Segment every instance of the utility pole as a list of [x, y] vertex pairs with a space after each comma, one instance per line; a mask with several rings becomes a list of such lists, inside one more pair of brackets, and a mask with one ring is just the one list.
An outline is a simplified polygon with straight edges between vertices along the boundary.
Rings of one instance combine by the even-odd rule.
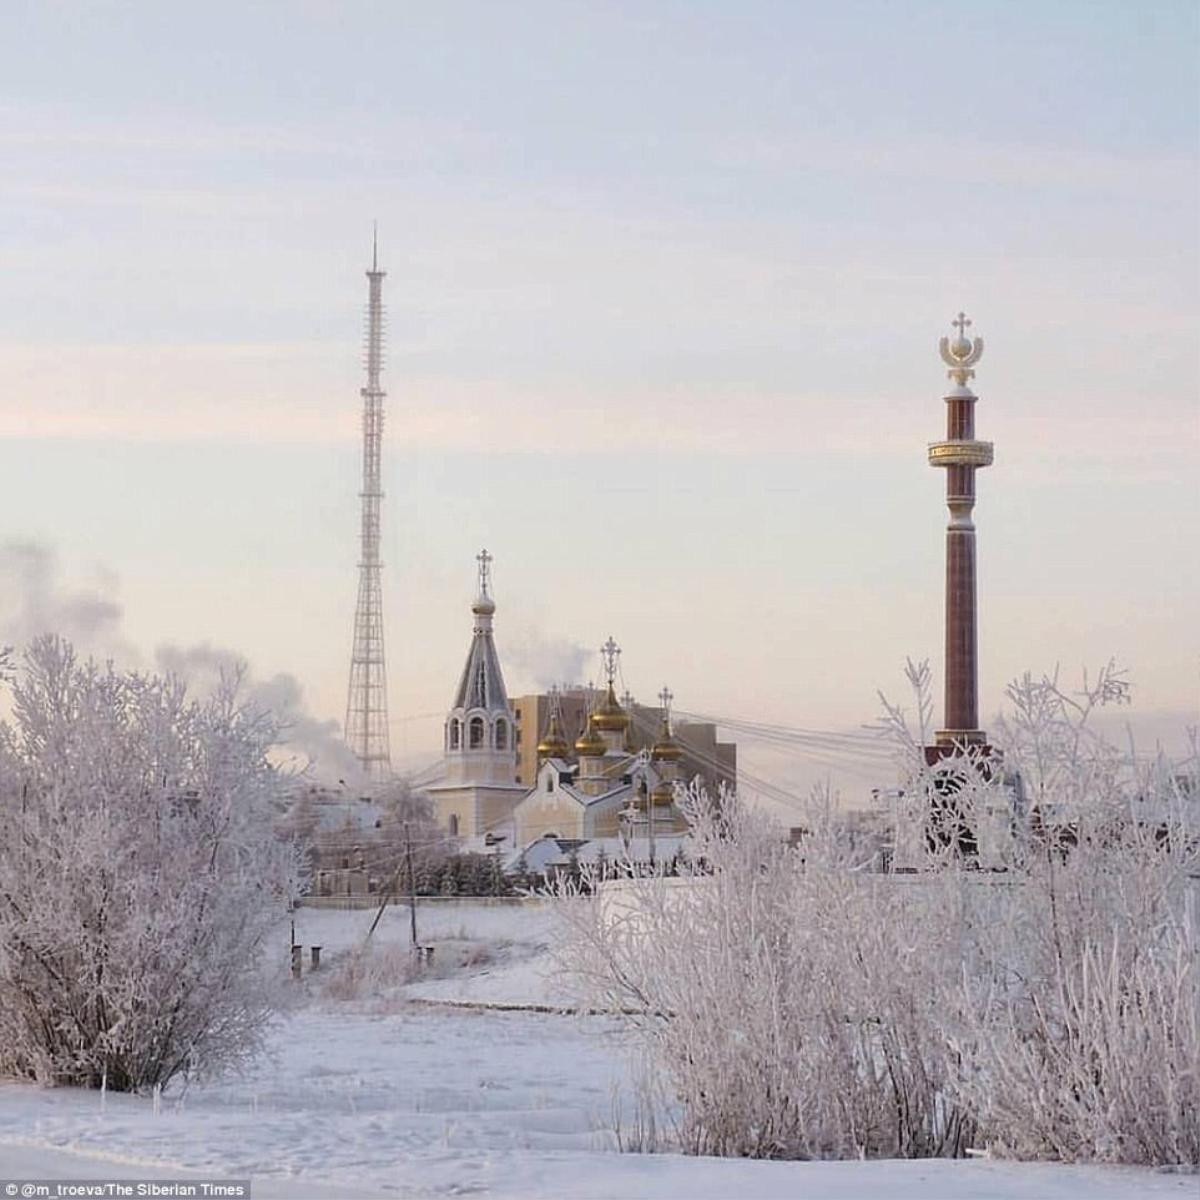
[[405, 850], [409, 887], [411, 940], [414, 948], [418, 945], [416, 917], [415, 884], [410, 828], [409, 821], [404, 821]]
[[643, 787], [645, 789], [648, 839], [649, 861], [652, 875], [654, 873], [655, 863], [654, 814], [654, 797], [649, 776], [650, 752], [644, 747], [638, 754], [638, 759], [641, 770]]
[[649, 858], [651, 875], [655, 874], [655, 847], [654, 824], [654, 809], [655, 805], [653, 791], [649, 789], [647, 782], [648, 791], [647, 798], [647, 812], [648, 828]]

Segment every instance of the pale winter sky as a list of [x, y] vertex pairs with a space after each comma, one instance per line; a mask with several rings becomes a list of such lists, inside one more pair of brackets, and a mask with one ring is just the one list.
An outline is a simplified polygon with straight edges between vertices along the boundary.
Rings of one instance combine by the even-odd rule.
[[997, 450], [979, 485], [983, 713], [993, 715], [1015, 673], [1120, 660], [1132, 669], [1138, 706], [1163, 733], [1196, 718], [1200, 656], [1197, 151], [1198, 11], [1194, 3], [975, 3], [65, 4], [10, 0], [0, 50], [0, 526], [4, 539], [42, 548], [7, 553], [3, 635], [24, 634], [49, 612], [90, 646], [153, 659], [155, 648], [207, 642], [245, 654], [259, 677], [293, 673], [315, 717], [342, 718], [355, 590], [361, 317], [372, 220], [378, 218], [390, 319], [384, 553], [395, 757], [434, 748], [440, 722], [401, 718], [445, 710], [467, 647], [475, 552], [484, 544], [496, 555], [497, 635], [512, 691], [567, 671], [611, 633], [623, 644], [626, 682], [644, 699], [669, 681], [682, 708], [830, 730], [873, 719], [877, 687], [897, 693], [904, 656], [941, 658], [943, 478], [923, 462], [944, 421], [937, 338], [962, 306], [988, 343], [977, 381], [979, 431]]

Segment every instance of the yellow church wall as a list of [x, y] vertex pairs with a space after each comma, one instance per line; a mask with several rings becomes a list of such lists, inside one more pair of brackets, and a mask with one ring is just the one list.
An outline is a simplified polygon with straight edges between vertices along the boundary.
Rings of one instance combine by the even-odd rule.
[[517, 808], [515, 814], [518, 844], [523, 846], [549, 833], [565, 838], [583, 838], [583, 808], [575, 799], [561, 792], [534, 791]]
[[522, 798], [522, 793], [499, 794], [493, 793], [481, 793], [479, 801], [479, 815], [480, 827], [476, 832], [484, 834], [495, 831], [502, 825], [507, 824], [511, 819]]

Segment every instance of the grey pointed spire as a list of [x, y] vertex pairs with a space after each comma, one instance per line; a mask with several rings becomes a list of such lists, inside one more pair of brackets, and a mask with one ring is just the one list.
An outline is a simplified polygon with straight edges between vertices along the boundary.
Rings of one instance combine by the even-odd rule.
[[472, 641], [452, 707], [464, 710], [475, 709], [504, 713], [509, 711], [509, 704], [499, 660], [492, 634], [492, 620], [496, 605], [490, 594], [490, 565], [493, 557], [485, 550], [476, 558], [480, 565], [480, 577], [478, 594], [472, 605], [474, 624]]

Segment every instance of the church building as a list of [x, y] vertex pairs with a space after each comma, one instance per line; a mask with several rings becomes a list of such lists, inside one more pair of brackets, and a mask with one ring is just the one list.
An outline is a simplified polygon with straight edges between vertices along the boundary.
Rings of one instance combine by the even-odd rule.
[[571, 747], [563, 734], [557, 707], [552, 708], [548, 728], [537, 746], [540, 766], [533, 787], [514, 811], [515, 845], [524, 847], [542, 837], [576, 840], [675, 833], [686, 829], [686, 822], [675, 802], [675, 784], [685, 782], [679, 773], [683, 749], [671, 732], [669, 712], [670, 693], [664, 688], [662, 716], [658, 734], [651, 748], [635, 752], [630, 747], [631, 716], [616, 698], [614, 685], [615, 663], [619, 650], [611, 638], [604, 649], [608, 687], [590, 714], [583, 732]]
[[663, 688], [657, 733], [652, 739], [634, 734], [632, 702], [623, 707], [614, 690], [620, 649], [611, 637], [601, 651], [607, 686], [590, 704], [583, 728], [572, 744], [564, 731], [561, 698], [556, 688], [550, 694], [546, 725], [537, 742], [537, 770], [531, 781], [521, 782], [517, 759], [518, 722], [507, 694], [493, 635], [494, 602], [490, 583], [491, 555], [485, 550], [479, 554], [479, 591], [472, 605], [473, 633], [466, 661], [444, 728], [442, 778], [426, 789], [434, 803], [437, 821], [452, 837], [502, 843], [508, 851], [519, 850], [544, 837], [583, 841], [598, 838], [664, 836], [686, 830], [686, 823], [675, 802], [675, 783], [683, 783], [684, 748], [671, 732], [670, 692]]
[[441, 780], [426, 789], [433, 800], [438, 823], [454, 837], [480, 837], [510, 827], [512, 811], [529, 789], [517, 780], [514, 713], [508, 699], [493, 636], [493, 618], [496, 607], [490, 593], [490, 555], [485, 548], [479, 555], [479, 589], [471, 610], [474, 617], [472, 639], [465, 664], [444, 729], [444, 768]]

